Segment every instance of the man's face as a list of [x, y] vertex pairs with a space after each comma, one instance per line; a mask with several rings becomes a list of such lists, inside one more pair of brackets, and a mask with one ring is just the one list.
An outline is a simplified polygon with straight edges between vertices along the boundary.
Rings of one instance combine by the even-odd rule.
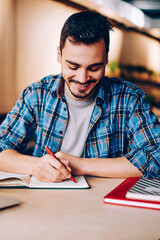
[[80, 43], [81, 44], [71, 42], [67, 39], [64, 46], [62, 50], [62, 55], [58, 47], [58, 62], [61, 63], [62, 76], [63, 76], [65, 83], [65, 90], [68, 95], [73, 99], [78, 100], [84, 100], [92, 96], [96, 90], [96, 86], [101, 79], [104, 75], [105, 71], [105, 66], [107, 62], [107, 58], [105, 50], [105, 43], [103, 39], [101, 39], [97, 42], [88, 45]]

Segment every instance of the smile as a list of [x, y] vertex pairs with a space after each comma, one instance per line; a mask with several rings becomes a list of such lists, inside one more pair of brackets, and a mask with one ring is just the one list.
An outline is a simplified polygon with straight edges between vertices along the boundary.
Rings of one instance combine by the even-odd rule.
[[89, 97], [91, 95], [92, 95], [95, 89], [95, 86], [97, 82], [98, 81], [94, 79], [86, 81], [85, 83], [82, 83], [77, 80], [73, 79], [68, 79], [68, 81], [65, 81], [66, 85], [67, 85], [68, 89], [74, 98], [79, 99], [85, 99]]
[[82, 90], [84, 90], [88, 88], [91, 84], [91, 81], [90, 83], [86, 83], [82, 84], [82, 83], [73, 82], [73, 83], [77, 89]]
[[72, 79], [68, 81], [71, 83], [73, 83], [81, 87], [85, 87], [90, 85], [92, 83], [96, 83], [96, 80], [90, 80], [84, 83], [81, 83], [78, 81]]
[[78, 83], [74, 83], [78, 86], [81, 87], [85, 87], [90, 85], [90, 83], [83, 83], [85, 84]]

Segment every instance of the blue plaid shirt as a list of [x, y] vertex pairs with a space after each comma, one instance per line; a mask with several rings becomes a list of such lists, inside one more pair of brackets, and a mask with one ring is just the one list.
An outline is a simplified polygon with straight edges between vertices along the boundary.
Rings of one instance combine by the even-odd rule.
[[[143, 173], [144, 177], [153, 178], [160, 178], [160, 126], [158, 121], [154, 114], [150, 111], [150, 107], [145, 100], [145, 93], [134, 85], [118, 78], [111, 78], [103, 77], [99, 83], [96, 101], [96, 105], [93, 111], [88, 129], [88, 136], [85, 144], [84, 155], [87, 158], [114, 158], [124, 156]], [[63, 92], [63, 84], [62, 75], [60, 74], [55, 76], [51, 75], [38, 82], [34, 83], [23, 91], [21, 98], [17, 102], [0, 127], [0, 152], [8, 148], [17, 150], [22, 153], [26, 147], [33, 134], [35, 138], [35, 147], [32, 155], [39, 157], [45, 154], [45, 146], [48, 146], [54, 152], [59, 152], [67, 126], [68, 118], [68, 111], [66, 101]]]

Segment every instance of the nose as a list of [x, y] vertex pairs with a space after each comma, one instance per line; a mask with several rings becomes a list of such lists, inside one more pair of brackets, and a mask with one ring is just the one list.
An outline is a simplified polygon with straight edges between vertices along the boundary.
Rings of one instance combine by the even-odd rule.
[[80, 83], [84, 84], [85, 83], [90, 79], [90, 75], [89, 77], [87, 70], [83, 69], [80, 69], [77, 73], [77, 79]]

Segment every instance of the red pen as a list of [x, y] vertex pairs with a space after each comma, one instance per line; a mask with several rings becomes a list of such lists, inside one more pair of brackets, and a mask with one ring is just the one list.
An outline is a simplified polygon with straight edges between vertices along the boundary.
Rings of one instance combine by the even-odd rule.
[[[63, 164], [60, 160], [61, 159], [57, 158], [55, 154], [46, 146], [45, 148], [49, 155], [50, 154], [51, 155]], [[77, 183], [73, 176], [71, 176], [70, 179], [75, 183]]]

